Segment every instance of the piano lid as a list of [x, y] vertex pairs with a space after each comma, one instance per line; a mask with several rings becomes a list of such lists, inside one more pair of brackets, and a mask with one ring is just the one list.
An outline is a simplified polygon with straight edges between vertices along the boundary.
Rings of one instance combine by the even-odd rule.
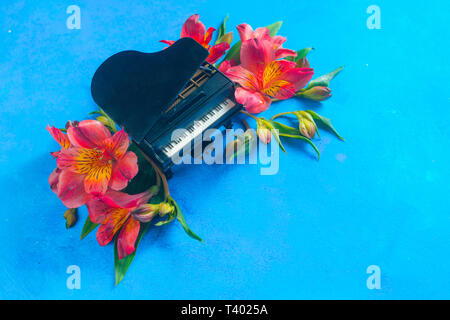
[[149, 130], [160, 118], [166, 109], [208, 56], [208, 51], [194, 40], [190, 38], [182, 38], [166, 49], [155, 53], [144, 53], [136, 51], [122, 51], [110, 57], [98, 68], [93, 77], [91, 85], [91, 91], [94, 101], [121, 127], [137, 142], [141, 142]]

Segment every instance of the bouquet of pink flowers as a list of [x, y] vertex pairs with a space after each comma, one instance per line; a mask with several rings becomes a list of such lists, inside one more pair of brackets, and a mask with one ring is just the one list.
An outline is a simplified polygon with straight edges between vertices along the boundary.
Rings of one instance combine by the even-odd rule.
[[[162, 226], [177, 219], [190, 237], [202, 241], [188, 226], [178, 204], [170, 195], [167, 179], [160, 168], [142, 153], [123, 130], [119, 130], [113, 120], [102, 110], [91, 112], [97, 119], [79, 121], [69, 121], [63, 129], [48, 126], [47, 130], [60, 146], [60, 150], [50, 154], [56, 159], [56, 167], [50, 175], [49, 183], [52, 190], [68, 209], [64, 214], [67, 229], [77, 221], [77, 209], [85, 204], [89, 213], [81, 234], [81, 239], [97, 228], [97, 239], [100, 246], [104, 246], [114, 240], [116, 285], [122, 280], [135, 255], [139, 242], [154, 219], [159, 219], [155, 226]], [[294, 97], [322, 101], [331, 98], [330, 81], [342, 68], [312, 80], [314, 73], [306, 56], [313, 48], [306, 48], [298, 51], [282, 48], [287, 38], [277, 35], [281, 22], [254, 30], [247, 24], [239, 24], [237, 28], [240, 40], [230, 48], [233, 38], [233, 32], [226, 32], [226, 18], [220, 26], [216, 40], [211, 44], [215, 28], [205, 28], [197, 15], [191, 15], [182, 27], [181, 36], [193, 38], [209, 51], [208, 62], [215, 64], [224, 56], [217, 68], [236, 84], [235, 98], [245, 109], [243, 113], [256, 121], [257, 136], [263, 143], [269, 143], [273, 135], [284, 152], [281, 137], [299, 139], [309, 143], [321, 157], [312, 140], [318, 131], [318, 126], [322, 126], [332, 131], [341, 139], [329, 120], [310, 110], [283, 112], [268, 119], [254, 115], [268, 109], [273, 102]], [[246, 131], [244, 135], [251, 138], [242, 140], [239, 136], [228, 147], [236, 154], [250, 152], [249, 144], [254, 137]], [[298, 122], [298, 128], [290, 127], [273, 119], [292, 115]], [[171, 46], [175, 41], [161, 40]]]

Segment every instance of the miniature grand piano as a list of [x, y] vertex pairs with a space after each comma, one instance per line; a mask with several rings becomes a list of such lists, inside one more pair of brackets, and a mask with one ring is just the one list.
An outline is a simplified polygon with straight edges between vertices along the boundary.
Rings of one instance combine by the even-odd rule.
[[[173, 164], [172, 158], [206, 129], [229, 126], [230, 118], [243, 107], [234, 100], [234, 86], [231, 80], [205, 60], [208, 55], [208, 51], [191, 38], [182, 38], [166, 49], [155, 53], [144, 53], [136, 51], [122, 51], [108, 58], [97, 70], [92, 79], [91, 90], [94, 101], [121, 127], [125, 130], [144, 153], [159, 165], [162, 170], [167, 173]], [[186, 129], [182, 135], [172, 137], [172, 133], [179, 128]]]

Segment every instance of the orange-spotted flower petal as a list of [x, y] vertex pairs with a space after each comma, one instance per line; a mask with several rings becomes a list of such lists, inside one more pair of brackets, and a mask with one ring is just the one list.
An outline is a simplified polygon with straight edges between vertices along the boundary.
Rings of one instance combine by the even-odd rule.
[[108, 190], [103, 196], [89, 200], [86, 204], [89, 214], [91, 221], [95, 223], [102, 223], [110, 213], [114, 210], [118, 208], [128, 209], [131, 211], [135, 208], [141, 205], [147, 203], [150, 199], [153, 194], [149, 191], [134, 195], [129, 195], [125, 193], [111, 190]]
[[75, 148], [71, 148], [67, 150], [62, 150], [57, 160], [57, 165], [59, 169], [66, 169], [78, 174], [84, 178], [84, 185], [86, 193], [103, 194], [107, 190], [112, 171], [112, 159], [105, 159], [103, 151], [98, 149]]
[[261, 92], [275, 99], [277, 99], [282, 100], [287, 99], [295, 95], [295, 89], [294, 85], [289, 82], [282, 80], [275, 80], [270, 83], [270, 85], [261, 90]]
[[130, 140], [129, 139], [128, 134], [126, 134], [124, 130], [119, 130], [121, 131], [116, 132], [113, 136], [104, 140], [102, 144], [111, 157], [115, 159], [121, 159], [123, 155], [127, 152], [129, 145]]
[[92, 167], [85, 177], [84, 182], [85, 192], [95, 195], [102, 195], [107, 191], [109, 182], [111, 175], [112, 168], [111, 164], [102, 162], [97, 164]]
[[265, 87], [269, 86], [271, 82], [275, 80], [279, 80], [282, 75], [288, 71], [293, 68], [295, 68], [295, 62], [288, 61], [284, 60], [279, 60], [281, 61], [276, 60], [269, 63], [264, 70], [263, 75], [263, 87]]
[[130, 210], [122, 208], [112, 208], [99, 228], [97, 232], [97, 240], [100, 245], [104, 246], [110, 242], [113, 238], [115, 233], [122, 227], [128, 218], [130, 214]]
[[289, 70], [295, 67], [295, 63], [290, 61], [280, 60], [281, 61], [276, 60], [271, 62], [265, 69], [263, 73], [263, 86], [262, 93], [276, 99], [287, 99], [295, 95], [295, 88], [293, 84], [285, 80], [280, 80], [281, 76]]
[[227, 69], [225, 73], [232, 81], [237, 83], [241, 85], [241, 86], [250, 90], [258, 90], [259, 86], [258, 81], [256, 77], [253, 73], [246, 69], [241, 66], [235, 66]]
[[48, 124], [46, 128], [54, 139], [59, 143], [62, 148], [67, 149], [70, 147], [70, 142], [68, 137], [67, 134], [63, 133], [61, 130], [54, 127], [55, 126], [51, 127]]

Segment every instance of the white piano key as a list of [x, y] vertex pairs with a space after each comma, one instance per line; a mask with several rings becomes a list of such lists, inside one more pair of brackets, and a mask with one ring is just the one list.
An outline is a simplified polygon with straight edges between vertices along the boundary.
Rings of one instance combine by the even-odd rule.
[[189, 143], [221, 117], [233, 108], [235, 104], [232, 100], [228, 99], [224, 101], [204, 115], [198, 120], [186, 128], [186, 131], [161, 149], [165, 155], [169, 158], [178, 153]]

